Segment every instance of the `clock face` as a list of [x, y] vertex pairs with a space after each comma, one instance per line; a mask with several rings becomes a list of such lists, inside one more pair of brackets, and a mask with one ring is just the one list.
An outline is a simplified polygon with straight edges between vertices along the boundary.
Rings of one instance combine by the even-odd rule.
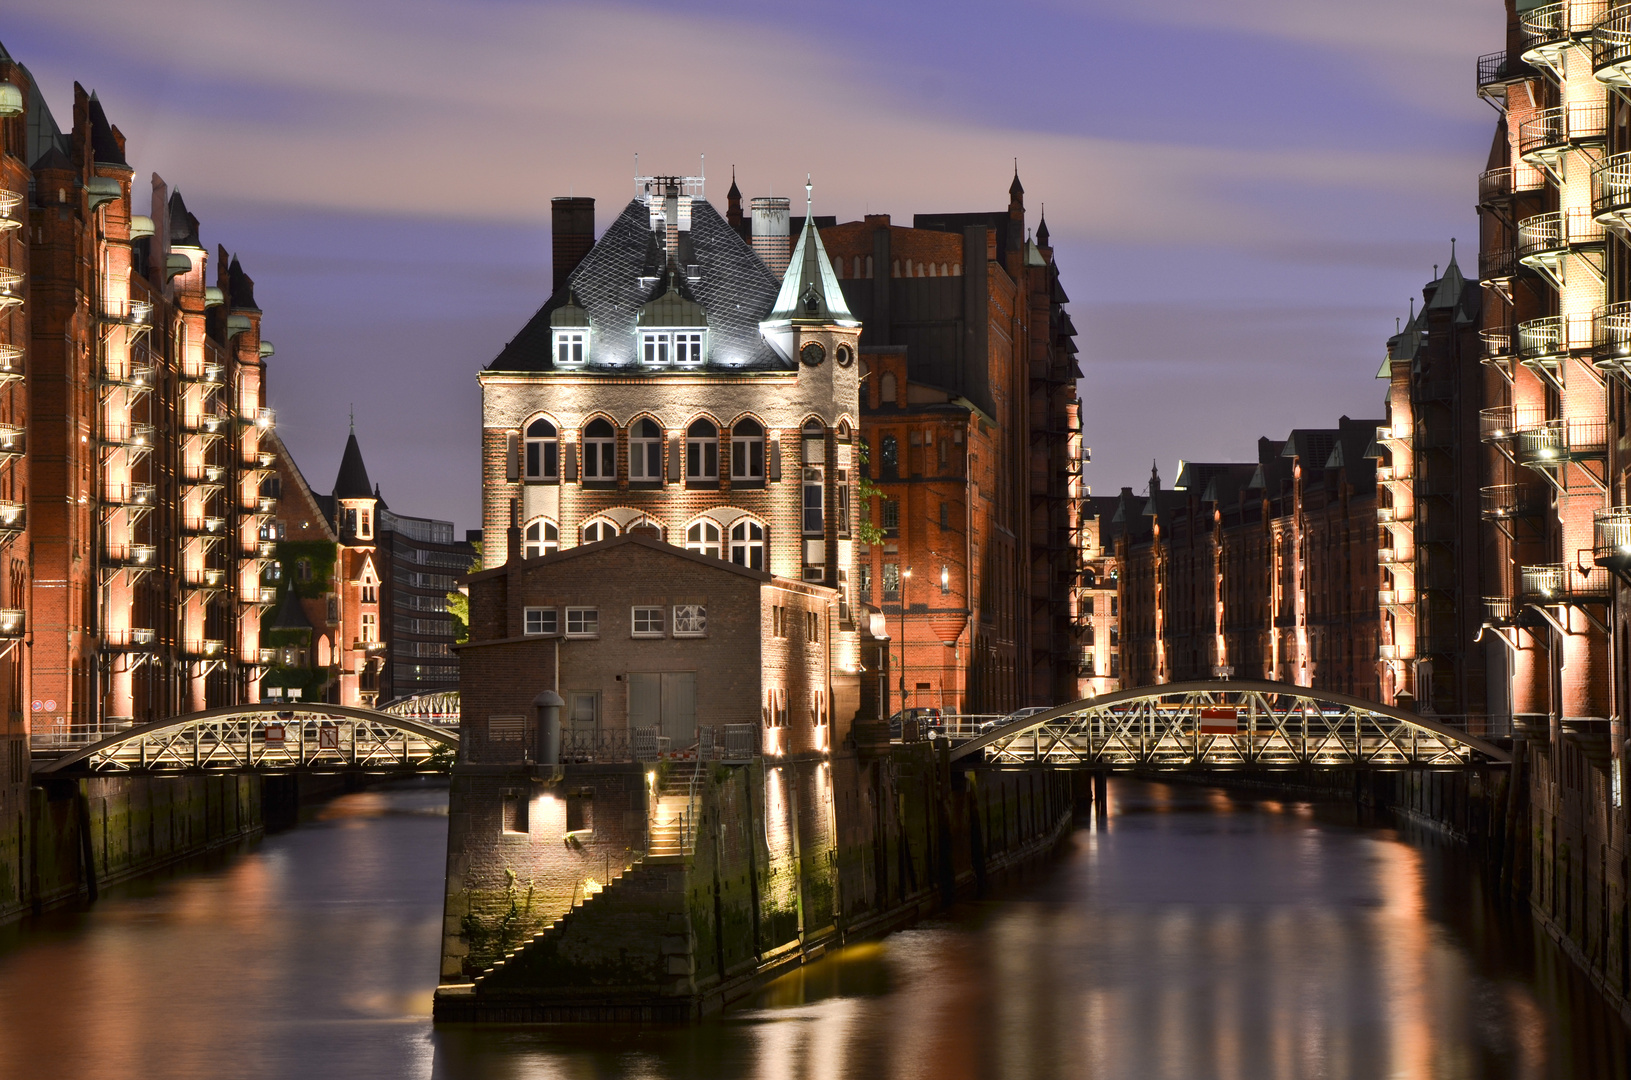
[[847, 345], [840, 345], [836, 352], [836, 360], [839, 365], [843, 367], [848, 367], [854, 362], [854, 354], [852, 349]]
[[819, 365], [825, 358], [825, 348], [820, 342], [810, 341], [803, 346], [800, 353], [801, 358], [804, 363], [811, 366]]

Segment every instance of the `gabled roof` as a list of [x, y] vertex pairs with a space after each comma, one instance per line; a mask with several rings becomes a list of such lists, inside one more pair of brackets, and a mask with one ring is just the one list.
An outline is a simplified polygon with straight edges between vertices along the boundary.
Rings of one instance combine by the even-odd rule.
[[182, 246], [201, 247], [198, 219], [188, 211], [180, 190], [176, 189], [171, 194], [168, 204], [167, 216], [169, 221], [169, 238], [171, 246]]
[[[753, 569], [715, 557], [702, 555], [635, 532], [629, 532], [607, 540], [584, 544], [470, 574], [468, 580], [474, 582], [502, 574], [517, 566], [528, 568], [551, 566], [632, 544], [642, 546], [677, 559], [684, 559], [712, 569], [761, 582], [776, 580], [769, 572]], [[821, 591], [832, 591], [823, 586], [810, 586]]]
[[349, 435], [333, 490], [333, 498], [338, 499], [351, 499], [372, 498], [374, 493], [353, 428]]
[[698, 198], [690, 204], [690, 229], [680, 234], [679, 250], [671, 260], [651, 227], [651, 214], [644, 200], [633, 199], [556, 292], [489, 365], [488, 371], [554, 371], [550, 326], [553, 313], [574, 298], [586, 314], [591, 331], [585, 368], [637, 369], [635, 329], [640, 309], [667, 292], [670, 262], [676, 267], [675, 286], [681, 298], [698, 304], [707, 313], [709, 349], [704, 367], [728, 370], [787, 370], [791, 365], [772, 350], [760, 334], [759, 323], [774, 306], [777, 281], [744, 240], [708, 203]]
[[273, 630], [284, 630], [309, 631], [315, 628], [305, 613], [299, 594], [291, 583], [285, 591], [284, 598], [275, 617], [267, 628]]
[[93, 91], [90, 96], [88, 106], [93, 156], [96, 163], [123, 166], [128, 166], [124, 152], [113, 132], [97, 95]]

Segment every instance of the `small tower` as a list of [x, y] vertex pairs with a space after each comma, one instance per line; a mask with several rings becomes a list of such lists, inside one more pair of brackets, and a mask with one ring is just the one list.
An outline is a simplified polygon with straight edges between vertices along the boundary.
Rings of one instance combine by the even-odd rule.
[[358, 445], [353, 422], [333, 491], [334, 525], [339, 542], [339, 557], [331, 587], [338, 595], [342, 621], [336, 643], [340, 658], [340, 703], [372, 706], [377, 698], [385, 645], [383, 638], [379, 597], [382, 578], [378, 566], [375, 538], [380, 501], [377, 491], [371, 483]]

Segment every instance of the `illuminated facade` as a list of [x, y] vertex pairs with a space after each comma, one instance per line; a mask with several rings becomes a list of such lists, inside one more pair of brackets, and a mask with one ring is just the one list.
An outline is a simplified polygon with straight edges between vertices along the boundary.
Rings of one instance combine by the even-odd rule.
[[267, 558], [259, 537], [273, 504], [260, 490], [270, 463], [260, 441], [273, 422], [264, 400], [265, 361], [273, 347], [262, 340], [252, 281], [234, 258], [206, 251], [182, 198], [153, 176], [148, 213], [142, 215], [123, 135], [109, 123], [98, 100], [76, 86], [72, 130], [63, 135], [26, 69], [0, 51], [6, 180], [0, 203], [23, 228], [0, 230], [14, 267], [2, 292], [24, 303], [5, 303], [4, 394], [13, 419], [0, 431], [11, 465], [0, 473], [0, 518], [27, 525], [33, 564], [13, 545], [4, 605], [27, 613], [27, 723], [36, 741], [86, 739], [113, 727], [259, 697], [259, 622], [269, 596], [259, 581]]
[[836, 590], [841, 604], [833, 708], [847, 720], [857, 706], [851, 673], [859, 661], [850, 595], [856, 520], [859, 322], [849, 311], [820, 237], [807, 217], [779, 282], [738, 231], [705, 200], [700, 177], [638, 177], [637, 194], [592, 246], [593, 202], [580, 198], [555, 200], [555, 284], [553, 296], [480, 376], [483, 398], [483, 565], [489, 568], [636, 531], [696, 553]]

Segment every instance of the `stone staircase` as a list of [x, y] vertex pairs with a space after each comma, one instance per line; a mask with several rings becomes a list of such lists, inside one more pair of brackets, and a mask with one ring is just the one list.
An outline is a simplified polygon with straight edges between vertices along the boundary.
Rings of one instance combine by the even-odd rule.
[[618, 887], [642, 862], [643, 858], [636, 858], [633, 862], [622, 868], [597, 892], [574, 898], [571, 907], [546, 928], [532, 935], [507, 952], [491, 966], [486, 968], [474, 978], [473, 984], [478, 986], [501, 970], [517, 956], [552, 934], [558, 934], [563, 931], [568, 923], [586, 907]]
[[694, 819], [696, 811], [692, 803], [693, 789], [699, 789], [704, 779], [702, 772], [703, 762], [675, 763], [661, 781], [655, 793], [655, 803], [651, 821], [647, 858], [683, 857], [694, 853], [696, 831]]

